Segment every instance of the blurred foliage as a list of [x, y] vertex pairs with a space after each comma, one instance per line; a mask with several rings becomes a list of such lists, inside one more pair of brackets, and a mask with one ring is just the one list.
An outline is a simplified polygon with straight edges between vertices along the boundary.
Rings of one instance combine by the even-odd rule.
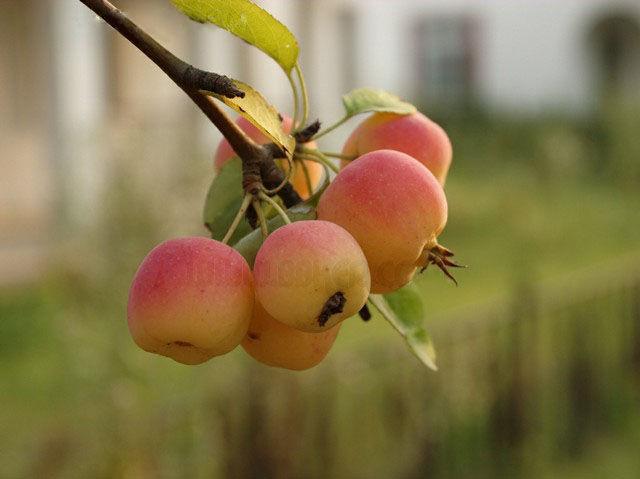
[[605, 470], [617, 478], [635, 477], [640, 466], [635, 448], [640, 434], [639, 402], [640, 396], [640, 195], [635, 117], [615, 108], [591, 120], [573, 121], [560, 118], [532, 121], [478, 116], [443, 120], [456, 147], [454, 165], [447, 186], [451, 218], [443, 240], [470, 269], [458, 273], [459, 289], [452, 286], [435, 270], [429, 270], [415, 282], [428, 299], [429, 326], [438, 352], [440, 373], [429, 372], [409, 353], [391, 328], [377, 317], [368, 323], [349, 320], [327, 362], [305, 373], [291, 373], [257, 365], [239, 350], [198, 367], [187, 367], [138, 351], [129, 337], [125, 317], [128, 284], [143, 256], [158, 242], [170, 236], [205, 232], [199, 218], [210, 175], [210, 159], [193, 152], [187, 139], [179, 139], [176, 148], [186, 159], [166, 172], [151, 160], [139, 167], [140, 146], [127, 144], [112, 164], [113, 187], [106, 193], [103, 211], [95, 228], [61, 244], [50, 274], [34, 285], [0, 292], [0, 477], [131, 478], [216, 477], [406, 477], [603, 477]]

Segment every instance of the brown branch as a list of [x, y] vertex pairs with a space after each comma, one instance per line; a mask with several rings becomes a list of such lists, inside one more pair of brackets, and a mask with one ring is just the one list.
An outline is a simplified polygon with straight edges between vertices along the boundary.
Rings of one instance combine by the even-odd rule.
[[[274, 189], [280, 186], [284, 180], [286, 176], [282, 170], [278, 168], [274, 161], [265, 161], [260, 163], [260, 174], [265, 187], [268, 189]], [[278, 195], [283, 201], [284, 205], [288, 208], [300, 203], [302, 200], [289, 181], [278, 191]], [[280, 158], [284, 158], [284, 154], [280, 148], [272, 143], [264, 146], [269, 152], [271, 159]]]
[[198, 69], [189, 64], [183, 74], [183, 81], [187, 88], [196, 91], [203, 91], [215, 93], [226, 97], [232, 99], [237, 97], [244, 98], [245, 93], [237, 88], [230, 78], [226, 76]]
[[[255, 143], [217, 106], [198, 91], [202, 89], [206, 90], [215, 88], [216, 79], [219, 75], [207, 73], [197, 69], [177, 57], [161, 45], [107, 0], [79, 0], [139, 49], [165, 73], [183, 90], [222, 133], [239, 156], [244, 160], [253, 157], [260, 146]], [[215, 93], [230, 94], [227, 83], [222, 80], [223, 91]], [[198, 80], [203, 81], [202, 85], [197, 84]]]
[[[212, 98], [201, 93], [201, 89], [231, 98], [244, 96], [244, 92], [236, 88], [232, 81], [226, 76], [201, 70], [181, 60], [161, 45], [107, 0], [79, 0], [139, 49], [179, 86], [220, 131], [243, 161], [243, 188], [248, 192], [254, 194], [258, 192], [264, 181], [268, 189], [270, 184], [279, 184], [285, 177], [283, 172], [277, 168], [274, 161], [274, 145], [264, 146], [259, 145], [246, 135], [218, 106]], [[288, 206], [302, 201], [290, 185], [279, 193]], [[268, 172], [268, 177], [263, 180], [262, 172]]]

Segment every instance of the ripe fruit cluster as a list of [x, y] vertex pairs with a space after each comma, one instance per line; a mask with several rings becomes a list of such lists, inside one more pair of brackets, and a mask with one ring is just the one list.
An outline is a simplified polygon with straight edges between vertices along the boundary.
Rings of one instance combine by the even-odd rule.
[[[451, 253], [436, 242], [447, 221], [447, 203], [443, 188], [452, 157], [451, 143], [443, 129], [420, 113], [405, 115], [375, 113], [357, 127], [346, 143], [342, 153], [342, 169], [321, 195], [317, 207], [317, 219], [286, 224], [267, 236], [256, 255], [253, 270], [236, 250], [218, 241], [202, 238], [183, 238], [166, 241], [151, 251], [138, 269], [131, 287], [128, 308], [128, 322], [133, 339], [144, 350], [167, 356], [186, 364], [198, 364], [230, 351], [240, 344], [250, 356], [268, 365], [297, 370], [313, 367], [325, 357], [334, 342], [343, 320], [357, 314], [366, 303], [370, 293], [386, 293], [396, 290], [409, 282], [417, 270], [433, 263], [446, 272], [446, 266], [456, 266], [448, 259]], [[319, 164], [305, 160], [306, 176], [292, 175], [291, 182], [303, 197], [311, 196], [310, 185], [316, 188], [323, 172]], [[215, 168], [219, 168], [235, 154], [224, 140], [215, 154]], [[267, 139], [245, 119], [236, 122], [257, 142], [267, 143]], [[283, 118], [283, 130], [292, 131], [292, 120]], [[306, 145], [308, 151], [317, 147], [312, 143]]]

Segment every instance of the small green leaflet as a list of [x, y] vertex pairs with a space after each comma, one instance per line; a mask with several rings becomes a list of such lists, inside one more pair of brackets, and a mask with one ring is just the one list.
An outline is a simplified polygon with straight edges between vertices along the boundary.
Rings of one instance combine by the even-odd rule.
[[200, 23], [213, 23], [261, 50], [277, 62], [288, 75], [297, 62], [299, 51], [298, 43], [295, 37], [288, 28], [267, 12], [249, 0], [171, 0], [172, 4], [179, 10], [193, 20]]
[[[256, 229], [238, 241], [233, 246], [247, 261], [251, 268], [252, 267], [259, 249], [263, 242], [261, 231]], [[286, 210], [287, 215], [292, 222], [306, 220], [312, 220], [316, 219], [316, 211], [314, 207], [307, 203], [301, 203]], [[270, 233], [285, 224], [280, 216], [274, 216], [268, 223], [268, 229]]]
[[431, 369], [437, 372], [436, 357], [436, 352], [429, 334], [423, 326], [425, 314], [424, 299], [412, 284], [392, 293], [384, 295], [373, 294], [369, 296], [369, 301], [403, 337], [411, 350], [421, 362]]
[[402, 115], [414, 114], [417, 110], [415, 106], [409, 103], [403, 101], [398, 97], [390, 93], [383, 90], [367, 88], [360, 88], [343, 95], [342, 99], [346, 112], [348, 118], [362, 113], [373, 112], [381, 112], [394, 113]]
[[295, 149], [295, 139], [290, 135], [284, 132], [282, 128], [282, 123], [278, 111], [257, 91], [247, 84], [233, 79], [234, 85], [245, 93], [244, 98], [237, 97], [232, 99], [219, 95], [208, 92], [202, 92], [212, 95], [243, 116], [259, 129], [277, 145], [282, 149], [289, 158], [291, 158]]
[[[204, 207], [203, 218], [205, 226], [210, 230], [212, 239], [220, 240], [224, 237], [242, 203], [244, 193], [241, 187], [242, 181], [242, 165], [239, 157], [234, 157], [224, 164], [220, 172], [213, 180], [208, 191]], [[231, 240], [232, 242], [249, 233], [251, 229], [248, 223], [243, 220], [239, 225]]]

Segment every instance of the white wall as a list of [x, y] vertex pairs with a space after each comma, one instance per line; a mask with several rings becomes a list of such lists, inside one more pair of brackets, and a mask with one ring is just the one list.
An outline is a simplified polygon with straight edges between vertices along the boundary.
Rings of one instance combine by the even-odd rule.
[[420, 16], [429, 17], [469, 15], [477, 20], [479, 28], [477, 70], [479, 100], [491, 109], [531, 113], [548, 109], [583, 113], [593, 105], [595, 87], [591, 62], [586, 46], [586, 36], [594, 21], [609, 12], [620, 10], [636, 12], [640, 21], [640, 2], [636, 0], [482, 0], [409, 0], [401, 2], [386, 0], [352, 0], [351, 4], [358, 12], [358, 48], [361, 54], [358, 58], [358, 83], [365, 85], [371, 84], [399, 92], [412, 91], [404, 72], [410, 72], [415, 58], [411, 56], [411, 39], [406, 33]]

